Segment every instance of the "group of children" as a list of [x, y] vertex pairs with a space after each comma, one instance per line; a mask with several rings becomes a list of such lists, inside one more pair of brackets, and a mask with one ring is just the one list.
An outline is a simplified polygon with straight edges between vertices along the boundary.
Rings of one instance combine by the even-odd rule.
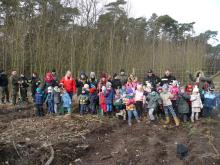
[[[124, 120], [128, 119], [128, 124], [132, 126], [132, 120], [134, 117], [138, 123], [146, 113], [151, 123], [154, 123], [158, 121], [158, 117], [165, 117], [165, 124], [170, 124], [170, 117], [172, 116], [176, 126], [179, 126], [181, 119], [184, 123], [189, 120], [192, 122], [199, 120], [200, 112], [205, 116], [209, 117], [213, 108], [215, 107], [215, 94], [213, 93], [214, 89], [210, 88], [207, 92], [202, 90], [196, 85], [181, 86], [178, 81], [174, 80], [170, 83], [159, 84], [155, 86], [149, 82], [139, 83], [137, 77], [130, 75], [128, 78], [126, 83], [114, 83], [120, 81], [117, 78], [111, 81], [104, 77], [103, 77], [98, 81], [94, 79], [94, 81], [80, 81], [81, 85], [78, 91], [77, 99], [78, 109], [81, 116], [87, 113], [105, 115], [111, 117], [115, 114], [116, 118], [121, 116]], [[57, 87], [48, 86], [46, 95], [40, 87], [36, 88], [35, 101], [38, 116], [44, 116], [43, 105], [45, 101], [48, 108], [48, 113], [64, 114], [69, 113], [70, 114], [73, 108], [72, 103], [72, 98], [63, 86]], [[121, 85], [114, 85], [119, 84]]]
[[69, 95], [63, 87], [62, 90], [57, 86], [54, 87], [54, 88], [51, 86], [49, 86], [47, 90], [47, 93], [43, 93], [45, 92], [39, 87], [36, 89], [35, 98], [35, 104], [37, 111], [37, 115], [40, 116], [44, 116], [44, 111], [43, 106], [45, 102], [48, 108], [48, 113], [51, 114], [63, 114], [67, 113], [70, 114], [72, 109], [72, 101]]

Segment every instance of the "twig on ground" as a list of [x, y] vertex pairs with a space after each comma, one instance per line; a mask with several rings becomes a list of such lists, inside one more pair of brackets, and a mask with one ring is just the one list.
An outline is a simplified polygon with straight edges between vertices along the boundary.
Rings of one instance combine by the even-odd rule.
[[46, 147], [49, 146], [50, 148], [51, 155], [47, 162], [46, 161], [45, 165], [50, 165], [52, 162], [54, 158], [54, 150], [52, 146], [53, 145], [46, 145]]

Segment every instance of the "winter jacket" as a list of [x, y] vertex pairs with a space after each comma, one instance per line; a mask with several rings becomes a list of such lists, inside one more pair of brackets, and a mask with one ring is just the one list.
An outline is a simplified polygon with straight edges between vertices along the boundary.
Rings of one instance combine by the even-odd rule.
[[79, 104], [82, 105], [87, 105], [89, 102], [89, 96], [86, 94], [80, 94], [78, 98]]
[[147, 98], [148, 102], [148, 109], [156, 109], [159, 104], [163, 104], [162, 103], [161, 99], [158, 93], [154, 91], [150, 93], [149, 93], [146, 98]]
[[107, 89], [104, 93], [106, 104], [113, 104], [114, 94], [114, 93], [113, 89]]
[[168, 76], [164, 75], [165, 76], [161, 78], [161, 86], [165, 84], [171, 84], [173, 80], [175, 80], [177, 79], [173, 76], [172, 75]]
[[45, 102], [50, 103], [54, 103], [54, 97], [53, 93], [50, 92], [49, 94], [48, 92]]
[[22, 88], [28, 88], [29, 87], [28, 80], [26, 77], [20, 77], [19, 80], [21, 89]]
[[40, 84], [40, 79], [37, 77], [32, 77], [31, 80], [31, 89], [32, 93], [35, 93], [37, 88]]
[[171, 98], [174, 96], [169, 92], [163, 92], [159, 94], [161, 95], [160, 96], [162, 100], [163, 104], [163, 106], [168, 106], [172, 105]]
[[65, 88], [68, 93], [76, 93], [76, 84], [75, 80], [71, 77], [68, 77], [66, 76], [62, 78], [60, 82], [60, 84], [62, 84], [64, 88]]
[[131, 88], [132, 88], [133, 91], [135, 91], [138, 84], [139, 83], [133, 82], [127, 82], [125, 86], [126, 86], [126, 89]]
[[143, 96], [144, 98], [143, 92], [141, 91], [136, 90], [135, 93], [135, 101], [143, 101]]
[[5, 73], [1, 73], [0, 76], [0, 87], [7, 87], [8, 85], [8, 78], [6, 74]]
[[128, 97], [127, 95], [125, 99], [126, 109], [128, 111], [135, 110], [135, 102], [134, 97], [128, 95]]
[[204, 107], [210, 108], [214, 108], [216, 105], [216, 95], [215, 94], [210, 92], [206, 92], [204, 95], [204, 100], [203, 104], [204, 102]]
[[192, 94], [190, 100], [192, 103], [192, 108], [203, 108], [202, 102], [201, 99], [200, 94]]
[[176, 101], [178, 112], [181, 114], [185, 114], [189, 113], [189, 109], [190, 111], [188, 101], [190, 101], [190, 95], [189, 95], [186, 93], [179, 93], [177, 99], [177, 103]]
[[179, 88], [177, 86], [173, 86], [173, 84], [170, 88], [170, 92], [174, 97], [170, 100], [177, 100], [178, 95], [179, 91]]
[[145, 86], [147, 81], [148, 82], [151, 84], [153, 88], [156, 88], [156, 85], [161, 82], [160, 78], [157, 76], [153, 74], [152, 76], [148, 76], [144, 77], [144, 81], [143, 83]]
[[55, 92], [53, 92], [54, 96], [54, 104], [60, 104], [61, 103], [61, 99], [60, 92], [53, 91]]
[[88, 83], [89, 83], [90, 88], [92, 88], [92, 86], [95, 86], [97, 89], [98, 84], [98, 80], [94, 78], [91, 78]]
[[12, 87], [13, 89], [18, 91], [19, 87], [19, 82], [18, 84], [19, 78], [17, 75], [13, 75], [9, 78], [11, 79]]
[[89, 82], [86, 80], [76, 80], [77, 94], [78, 97], [82, 92], [82, 89], [86, 83], [87, 84], [89, 85]]
[[43, 97], [44, 97], [42, 92], [37, 92], [35, 95], [35, 104], [38, 105], [43, 105], [43, 99], [44, 101]]
[[71, 108], [72, 102], [70, 97], [68, 93], [66, 92], [67, 93], [63, 93], [62, 96], [62, 107], [67, 108]]
[[121, 80], [119, 79], [113, 79], [112, 81], [112, 85], [113, 89], [120, 89], [122, 86]]
[[97, 104], [98, 102], [98, 96], [96, 92], [92, 93], [90, 93], [89, 96], [89, 100], [90, 104]]
[[120, 80], [122, 85], [125, 85], [127, 83], [128, 77], [127, 75], [121, 75], [120, 73], [119, 78]]

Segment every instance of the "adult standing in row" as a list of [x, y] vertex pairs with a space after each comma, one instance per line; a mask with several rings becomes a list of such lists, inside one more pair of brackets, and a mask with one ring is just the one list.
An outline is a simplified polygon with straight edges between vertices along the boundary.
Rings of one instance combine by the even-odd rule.
[[165, 74], [161, 79], [161, 86], [165, 84], [166, 84], [170, 85], [175, 79], [176, 81], [176, 77], [172, 75], [172, 73], [168, 68], [165, 72]]
[[1, 100], [2, 104], [4, 104], [6, 100], [9, 104], [9, 97], [8, 82], [8, 78], [6, 72], [3, 70], [1, 70], [0, 73], [0, 84], [1, 96]]
[[73, 94], [77, 93], [76, 92], [76, 84], [75, 80], [72, 76], [72, 75], [71, 71], [67, 71], [65, 76], [60, 80], [60, 85], [62, 85], [65, 89], [69, 95], [72, 100]]
[[154, 74], [153, 70], [150, 69], [147, 73], [148, 74], [144, 77], [144, 81], [143, 84], [146, 85], [147, 85], [147, 82], [151, 84], [154, 90], [155, 90], [157, 85], [161, 82], [161, 79], [157, 76]]
[[15, 105], [16, 105], [17, 97], [17, 95], [19, 91], [19, 78], [16, 71], [12, 71], [11, 78], [10, 76], [12, 87], [12, 104]]

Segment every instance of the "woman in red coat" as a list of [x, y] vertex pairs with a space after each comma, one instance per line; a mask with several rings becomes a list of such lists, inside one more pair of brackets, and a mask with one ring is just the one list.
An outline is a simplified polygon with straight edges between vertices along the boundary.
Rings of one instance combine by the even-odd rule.
[[60, 80], [60, 83], [63, 87], [63, 89], [64, 87], [71, 98], [72, 99], [74, 93], [75, 95], [76, 91], [76, 83], [73, 77], [72, 78], [72, 74], [71, 71], [67, 71], [66, 75]]

